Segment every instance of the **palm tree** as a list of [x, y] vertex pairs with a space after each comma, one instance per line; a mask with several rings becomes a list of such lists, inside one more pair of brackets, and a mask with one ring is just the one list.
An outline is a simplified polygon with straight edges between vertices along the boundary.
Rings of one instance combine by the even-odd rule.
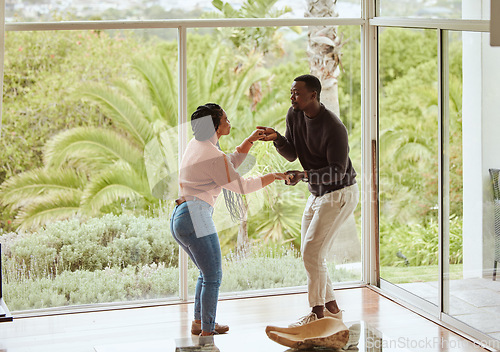
[[[309, 40], [308, 45], [308, 53], [311, 73], [319, 78], [322, 83], [322, 102], [326, 107], [340, 116], [338, 96], [338, 78], [341, 66], [341, 51], [343, 44], [342, 36], [337, 34], [337, 26], [310, 26], [308, 36]], [[337, 0], [307, 0], [307, 10], [304, 17], [339, 17], [336, 8], [336, 4]]]

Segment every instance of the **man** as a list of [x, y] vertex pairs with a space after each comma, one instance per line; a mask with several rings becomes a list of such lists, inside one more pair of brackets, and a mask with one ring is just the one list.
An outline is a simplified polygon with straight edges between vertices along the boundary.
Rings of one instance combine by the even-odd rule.
[[272, 128], [259, 126], [266, 134], [262, 139], [268, 141], [272, 140], [278, 152], [290, 162], [298, 158], [304, 170], [302, 171], [295, 170], [286, 172], [292, 176], [286, 184], [295, 185], [301, 181], [307, 182], [310, 193], [303, 215], [301, 229], [301, 252], [308, 279], [308, 299], [313, 311], [289, 326], [299, 326], [327, 316], [342, 319], [342, 313], [337, 304], [326, 264], [326, 257], [342, 225], [357, 206], [359, 193], [355, 178], [356, 174], [349, 157], [348, 135], [345, 127], [339, 118], [320, 102], [321, 83], [317, 77], [310, 75], [296, 77], [291, 87], [291, 106], [286, 117], [286, 131], [284, 137]]

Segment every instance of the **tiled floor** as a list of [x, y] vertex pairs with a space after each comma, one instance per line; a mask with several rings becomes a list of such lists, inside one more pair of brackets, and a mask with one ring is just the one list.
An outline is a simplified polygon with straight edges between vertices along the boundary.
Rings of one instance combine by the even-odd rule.
[[[475, 279], [450, 280], [450, 315], [471, 326], [486, 333], [492, 337], [500, 340], [500, 281], [494, 281], [490, 279], [474, 278]], [[438, 295], [438, 282], [416, 282], [400, 284], [398, 286], [437, 305]]]

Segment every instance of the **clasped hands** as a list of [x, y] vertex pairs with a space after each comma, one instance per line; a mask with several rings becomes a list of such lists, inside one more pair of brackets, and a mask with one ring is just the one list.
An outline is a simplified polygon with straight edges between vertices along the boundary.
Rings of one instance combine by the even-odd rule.
[[[251, 134], [248, 140], [252, 143], [258, 140], [265, 141], [273, 141], [277, 139], [278, 135], [277, 131], [272, 128], [263, 126], [257, 126], [255, 131]], [[280, 173], [278, 178], [284, 180], [286, 185], [294, 186], [307, 176], [304, 171], [294, 170], [289, 170], [282, 174]]]

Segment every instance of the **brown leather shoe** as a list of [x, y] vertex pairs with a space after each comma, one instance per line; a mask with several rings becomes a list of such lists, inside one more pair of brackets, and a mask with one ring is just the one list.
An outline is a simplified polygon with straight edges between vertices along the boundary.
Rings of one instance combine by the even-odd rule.
[[[217, 334], [222, 334], [226, 333], [229, 329], [229, 326], [227, 325], [223, 325], [216, 323], [215, 325], [214, 332]], [[192, 322], [191, 333], [194, 335], [199, 335], [202, 331], [201, 327], [201, 323], [198, 323], [194, 321]]]

